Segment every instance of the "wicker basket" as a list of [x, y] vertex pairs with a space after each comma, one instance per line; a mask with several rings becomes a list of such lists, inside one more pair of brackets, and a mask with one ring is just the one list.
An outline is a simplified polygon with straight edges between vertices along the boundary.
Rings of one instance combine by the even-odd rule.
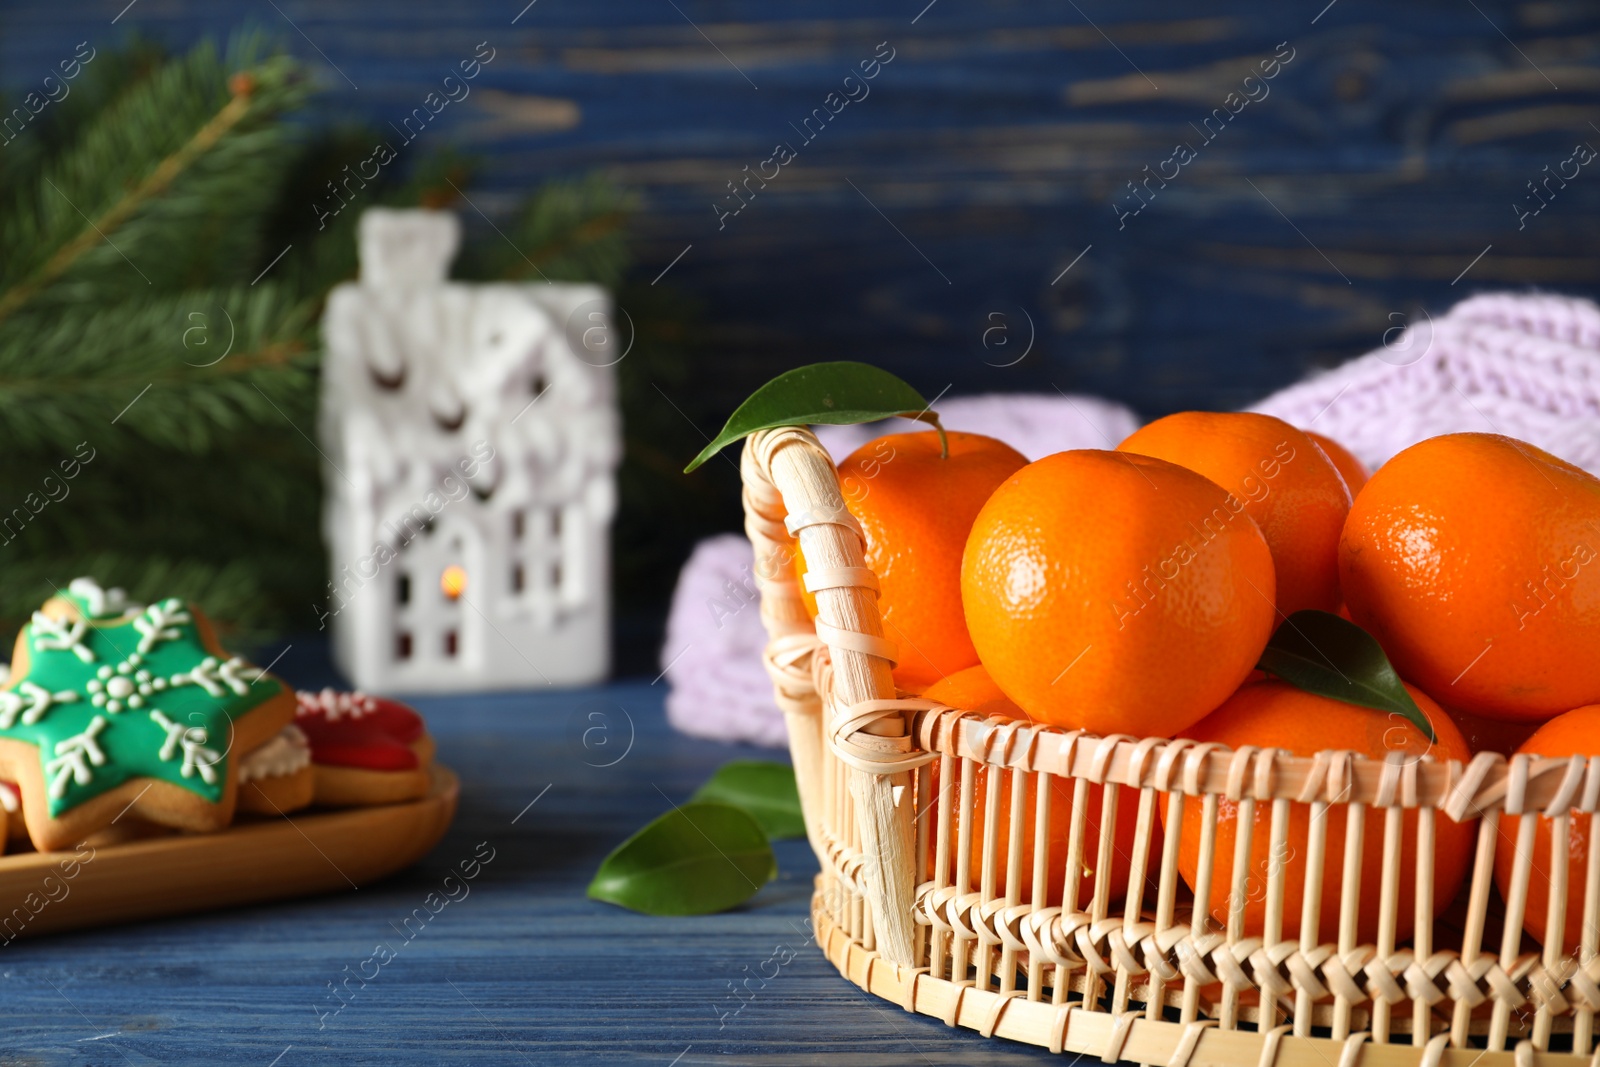
[[[1334, 750], [1305, 759], [1277, 751], [1125, 737], [1101, 738], [1042, 725], [995, 720], [897, 694], [858, 525], [845, 507], [834, 465], [809, 430], [791, 427], [757, 433], [746, 442], [742, 461], [745, 513], [770, 641], [765, 660], [786, 718], [809, 837], [821, 865], [812, 906], [818, 942], [840, 972], [866, 991], [948, 1024], [1063, 1051], [1172, 1067], [1279, 1063], [1293, 1067], [1469, 1067], [1600, 1067], [1593, 1026], [1600, 1003], [1600, 849], [1589, 852], [1581, 945], [1574, 956], [1562, 953], [1567, 864], [1552, 864], [1545, 948], [1522, 935], [1535, 834], [1552, 833], [1555, 856], [1564, 856], [1572, 819], [1595, 820], [1600, 801], [1600, 759], [1478, 756], [1469, 764], [1397, 756], [1384, 762]], [[1207, 899], [1220, 803], [1240, 805], [1231, 901], [1244, 901], [1251, 818], [1257, 805], [1270, 805], [1271, 857], [1282, 857], [1292, 807], [1309, 806], [1307, 901], [1285, 900], [1284, 861], [1270, 860], [1265, 879], [1265, 937], [1244, 936], [1241, 902], [1221, 924], [1191, 902]], [[1104, 785], [1100, 826], [1114, 826], [1117, 804], [1138, 806], [1130, 885], [1148, 887], [1124, 906], [1108, 899], [1110, 832], [1085, 878], [1084, 829], [1091, 782]], [[1433, 915], [1433, 839], [1438, 813], [1479, 825], [1469, 878], [1449, 915]], [[1064, 887], [1051, 899], [1046, 846], [1055, 778], [1074, 790]], [[1191, 897], [1177, 871], [1184, 796], [1203, 803], [1198, 892]], [[1395, 937], [1402, 849], [1417, 854], [1415, 934], [1404, 944]], [[1381, 899], [1358, 900], [1363, 832], [1384, 835]], [[1324, 866], [1343, 864], [1338, 929], [1318, 931], [1318, 888]], [[814, 625], [804, 611], [792, 563], [798, 537], [820, 611]], [[1326, 856], [1323, 815], [1335, 804], [1347, 808], [1343, 856]], [[1493, 884], [1495, 849], [1516, 848], [1511, 891], [1502, 904]], [[1357, 943], [1357, 915], [1378, 908], [1377, 945]], [[986, 776], [986, 812], [975, 826], [975, 768], [1009, 768]], [[1298, 939], [1279, 938], [1286, 909], [1303, 909]], [[1001, 790], [1011, 790], [1005, 850], [997, 846]], [[1145, 858], [1163, 804], [1168, 831], [1156, 856]], [[1515, 841], [1501, 831], [1501, 812], [1520, 817]]]

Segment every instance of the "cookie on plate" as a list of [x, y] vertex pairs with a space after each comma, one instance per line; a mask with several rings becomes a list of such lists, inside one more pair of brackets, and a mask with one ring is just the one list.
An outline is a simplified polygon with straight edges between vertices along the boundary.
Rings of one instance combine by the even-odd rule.
[[327, 688], [319, 693], [299, 692], [296, 723], [308, 738], [316, 780], [315, 801], [318, 805], [338, 807], [392, 803], [424, 797], [430, 788], [433, 743], [420, 716], [413, 709], [394, 701], [357, 692], [337, 692]]
[[0, 690], [0, 778], [17, 782], [29, 836], [41, 852], [67, 847], [129, 814], [175, 829], [212, 832], [230, 824], [236, 801], [238, 753], [256, 749], [294, 719], [293, 691], [272, 676], [222, 649], [208, 620], [195, 606], [170, 598], [148, 606], [130, 603], [119, 590], [105, 590], [89, 579], [78, 579], [34, 614], [17, 638], [9, 683]]
[[239, 780], [238, 807], [240, 811], [271, 815], [281, 815], [309, 806], [314, 800], [315, 778], [308, 741], [299, 727], [291, 723], [271, 739], [242, 758], [238, 773]]

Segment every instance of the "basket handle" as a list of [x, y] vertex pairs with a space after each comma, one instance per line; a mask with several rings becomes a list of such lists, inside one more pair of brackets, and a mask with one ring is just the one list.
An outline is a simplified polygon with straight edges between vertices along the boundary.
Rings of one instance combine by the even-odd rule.
[[[894, 707], [895, 688], [891, 675], [893, 644], [885, 639], [873, 579], [866, 567], [861, 529], [846, 507], [835, 466], [813, 433], [805, 427], [785, 427], [757, 432], [746, 440], [741, 467], [747, 530], [755, 550], [762, 619], [777, 650], [815, 633], [812, 642], [828, 644], [833, 672], [832, 695], [839, 706], [841, 731], [834, 743], [849, 764], [849, 785], [856, 804], [862, 848], [862, 874], [871, 906], [878, 951], [892, 963], [914, 966], [912, 815], [911, 764], [916, 761], [904, 712]], [[819, 811], [820, 735], [816, 728], [817, 698], [813, 689], [810, 696], [811, 728], [797, 727], [796, 714], [788, 714], [797, 773], [809, 827]], [[807, 615], [791, 565], [796, 537], [811, 572], [836, 577], [815, 591], [819, 615], [814, 626]], [[791, 712], [784, 677], [773, 671], [781, 707]]]

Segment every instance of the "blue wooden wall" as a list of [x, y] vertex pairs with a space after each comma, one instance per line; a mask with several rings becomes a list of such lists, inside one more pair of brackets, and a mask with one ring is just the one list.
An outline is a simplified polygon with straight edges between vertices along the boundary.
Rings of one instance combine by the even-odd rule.
[[[474, 202], [492, 216], [541, 175], [601, 169], [640, 193], [635, 280], [700, 308], [691, 372], [673, 397], [698, 419], [715, 420], [748, 387], [780, 368], [815, 358], [857, 356], [895, 368], [931, 392], [1062, 388], [1106, 393], [1151, 414], [1184, 406], [1239, 405], [1322, 364], [1374, 347], [1385, 330], [1421, 306], [1437, 312], [1476, 289], [1535, 286], [1590, 295], [1600, 292], [1600, 162], [1529, 192], [1567, 164], [1580, 141], [1600, 148], [1600, 4], [1575, 0], [1309, 0], [1192, 4], [1087, 0], [857, 0], [535, 0], [412, 4], [363, 0], [96, 0], [92, 4], [9, 0], [0, 16], [0, 69], [11, 87], [35, 81], [80, 41], [113, 45], [128, 28], [178, 47], [249, 20], [276, 31], [323, 75], [322, 115], [396, 123], [483, 41], [495, 52], [467, 100], [444, 113], [422, 136], [487, 156]], [[764, 186], [752, 179], [738, 215], [726, 184], [761, 170], [780, 142], [797, 152]], [[866, 83], [845, 78], [876, 54], [894, 57]], [[823, 121], [802, 121], [846, 92], [862, 97]], [[1277, 54], [1275, 78], [1244, 81]], [[1188, 163], [1168, 162], [1181, 142], [1195, 153]]]

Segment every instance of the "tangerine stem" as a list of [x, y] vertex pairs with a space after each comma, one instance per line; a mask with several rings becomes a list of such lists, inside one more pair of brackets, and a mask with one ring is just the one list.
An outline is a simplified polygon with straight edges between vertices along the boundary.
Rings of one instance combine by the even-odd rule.
[[941, 445], [941, 459], [949, 459], [949, 453], [947, 433], [937, 414], [928, 409], [917, 414], [906, 416], [917, 421], [921, 421], [932, 424], [939, 437]]

